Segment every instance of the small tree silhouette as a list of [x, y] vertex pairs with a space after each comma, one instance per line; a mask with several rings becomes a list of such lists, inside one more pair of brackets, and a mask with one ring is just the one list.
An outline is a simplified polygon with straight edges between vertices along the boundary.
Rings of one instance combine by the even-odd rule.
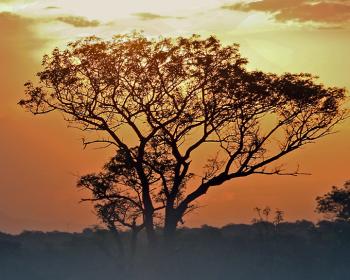
[[269, 217], [271, 210], [272, 209], [268, 206], [267, 205], [264, 209], [257, 207], [256, 207], [253, 209], [256, 213], [257, 217], [252, 219], [252, 223], [262, 223], [264, 222], [269, 223]]
[[[116, 36], [110, 41], [104, 41], [95, 37], [89, 37], [69, 44], [66, 50], [54, 49], [51, 55], [43, 56], [43, 71], [38, 73], [39, 84], [26, 83], [26, 97], [18, 103], [34, 114], [44, 114], [54, 111], [61, 112], [70, 124], [85, 131], [99, 131], [89, 140], [84, 140], [84, 144], [101, 143], [115, 146], [117, 156], [121, 155], [126, 168], [115, 170], [115, 179], [122, 177], [122, 181], [116, 180], [114, 186], [127, 185], [133, 200], [122, 198], [123, 193], [117, 189], [95, 199], [108, 199], [119, 195], [116, 219], [121, 224], [119, 212], [125, 212], [124, 207], [132, 211], [125, 216], [133, 219], [135, 211], [140, 214], [150, 242], [156, 243], [155, 226], [157, 215], [162, 215], [165, 239], [171, 243], [177, 226], [185, 214], [193, 208], [198, 198], [206, 194], [209, 189], [230, 180], [255, 174], [297, 175], [298, 171], [284, 172], [281, 166], [273, 167], [272, 163], [303, 146], [331, 133], [334, 126], [345, 117], [345, 112], [340, 107], [345, 95], [345, 89], [324, 86], [315, 82], [316, 78], [309, 74], [285, 74], [281, 75], [246, 70], [247, 59], [240, 57], [238, 45], [223, 46], [214, 36], [203, 40], [197, 36], [183, 38], [151, 40], [138, 33]], [[203, 173], [192, 167], [198, 159], [204, 166]], [[193, 156], [200, 150], [201, 156]], [[135, 189], [129, 188], [135, 183]]]
[[[96, 174], [89, 174], [81, 177], [78, 182], [77, 187], [90, 190], [92, 194], [92, 198], [82, 199], [82, 201], [89, 201], [94, 202], [97, 215], [115, 235], [117, 243], [122, 254], [124, 249], [120, 235], [120, 230], [127, 229], [131, 229], [131, 241], [130, 246], [132, 256], [136, 248], [136, 241], [138, 233], [144, 228], [144, 217], [145, 213], [142, 202], [142, 185], [135, 173], [135, 169], [128, 163], [124, 153], [118, 151], [116, 155], [103, 167], [103, 172]], [[153, 173], [150, 173], [148, 178], [151, 183], [157, 178], [151, 179]], [[156, 212], [164, 208], [162, 206], [154, 210]]]
[[284, 221], [284, 211], [279, 209], [276, 209], [274, 218], [273, 223], [274, 224], [276, 229], [277, 229], [280, 224]]
[[316, 198], [317, 205], [316, 210], [318, 213], [322, 213], [332, 218], [335, 218], [339, 220], [346, 221], [350, 221], [350, 181], [346, 181], [341, 189], [340, 187], [333, 186], [331, 191], [322, 196]]

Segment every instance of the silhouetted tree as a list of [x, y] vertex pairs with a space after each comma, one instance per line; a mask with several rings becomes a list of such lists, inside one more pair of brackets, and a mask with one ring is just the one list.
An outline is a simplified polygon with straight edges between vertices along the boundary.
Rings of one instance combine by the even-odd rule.
[[[134, 168], [128, 164], [127, 160], [122, 152], [118, 151], [116, 155], [104, 166], [103, 171], [97, 174], [89, 174], [81, 177], [78, 182], [78, 187], [90, 190], [92, 194], [92, 198], [82, 199], [82, 201], [90, 201], [94, 202], [97, 215], [115, 235], [117, 243], [122, 253], [124, 249], [120, 235], [120, 230], [125, 229], [131, 229], [131, 238], [130, 249], [132, 256], [136, 248], [137, 235], [144, 227], [144, 218], [145, 212], [142, 203], [142, 185], [136, 174]], [[153, 181], [149, 176], [148, 180], [152, 183]], [[161, 207], [154, 210], [156, 211], [165, 207]]]
[[279, 226], [284, 220], [284, 211], [279, 209], [276, 209], [274, 218], [273, 223], [275, 226], [276, 231], [278, 230]]
[[267, 206], [263, 209], [256, 207], [253, 209], [256, 213], [257, 217], [252, 219], [252, 223], [257, 223], [264, 222], [269, 223], [269, 217], [271, 210], [272, 209], [268, 206]]
[[334, 218], [345, 221], [350, 221], [350, 181], [347, 181], [342, 188], [337, 187], [333, 186], [331, 191], [322, 196], [316, 198], [317, 203], [316, 212], [323, 213], [331, 216]]
[[[246, 70], [247, 60], [240, 55], [238, 45], [223, 46], [214, 36], [204, 39], [195, 36], [184, 38], [150, 40], [140, 34], [117, 35], [110, 42], [94, 37], [89, 37], [69, 44], [66, 50], [54, 49], [51, 55], [43, 56], [43, 71], [38, 73], [39, 82], [36, 86], [30, 82], [26, 83], [26, 96], [19, 104], [35, 114], [43, 114], [54, 111], [62, 112], [67, 122], [85, 131], [99, 131], [89, 140], [85, 140], [83, 144], [102, 143], [115, 146], [118, 155], [122, 153], [130, 173], [129, 180], [137, 180], [140, 189], [143, 223], [151, 243], [155, 242], [155, 215], [158, 209], [163, 208], [164, 232], [165, 239], [169, 241], [173, 238], [177, 225], [186, 213], [194, 207], [197, 199], [203, 195], [212, 187], [220, 185], [229, 180], [254, 174], [297, 175], [298, 171], [284, 172], [281, 167], [268, 167], [274, 162], [302, 146], [330, 133], [333, 127], [344, 118], [345, 112], [339, 108], [345, 94], [345, 89], [324, 86], [315, 82], [315, 77], [309, 74], [287, 74], [280, 75]], [[196, 160], [206, 162], [202, 173], [196, 171], [193, 167]], [[191, 181], [191, 189], [186, 188]]]

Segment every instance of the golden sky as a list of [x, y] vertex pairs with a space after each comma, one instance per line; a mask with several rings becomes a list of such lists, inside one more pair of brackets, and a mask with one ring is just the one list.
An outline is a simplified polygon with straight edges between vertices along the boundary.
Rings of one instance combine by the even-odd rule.
[[[328, 85], [350, 88], [350, 0], [257, 0], [253, 1], [189, 0], [132, 0], [128, 1], [112, 0], [52, 0], [0, 0], [0, 219], [0, 231], [18, 232], [24, 229], [49, 230], [78, 230], [97, 223], [91, 208], [86, 204], [79, 204], [79, 199], [85, 194], [75, 188], [77, 176], [98, 170], [111, 155], [111, 151], [105, 150], [83, 149], [81, 143], [82, 133], [66, 126], [60, 115], [33, 116], [25, 112], [16, 104], [23, 95], [23, 82], [33, 78], [35, 73], [40, 70], [41, 56], [57, 46], [64, 47], [66, 43], [83, 36], [94, 35], [109, 39], [113, 34], [142, 29], [147, 36], [170, 36], [198, 34], [205, 36], [214, 34], [225, 43], [240, 43], [242, 55], [249, 59], [249, 68], [280, 73], [287, 72], [308, 72], [320, 76], [320, 81]], [[252, 209], [256, 206], [284, 209], [287, 220], [310, 219], [316, 221], [321, 217], [314, 213], [315, 197], [325, 192], [333, 185], [340, 185], [349, 178], [350, 142], [350, 122], [346, 121], [338, 127], [338, 133], [327, 137], [294, 153], [282, 161], [292, 169], [299, 164], [302, 171], [311, 172], [312, 176], [287, 177], [257, 176], [236, 180], [211, 190], [200, 203], [201, 207], [187, 219], [187, 226], [198, 226], [205, 223], [218, 226], [231, 222], [250, 222], [254, 214]]]

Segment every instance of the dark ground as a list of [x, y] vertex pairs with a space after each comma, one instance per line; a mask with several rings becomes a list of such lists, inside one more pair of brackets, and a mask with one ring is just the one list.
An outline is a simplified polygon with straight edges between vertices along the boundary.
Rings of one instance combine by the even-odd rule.
[[[95, 230], [87, 229], [80, 233], [48, 232], [49, 233], [27, 231], [15, 236], [0, 233], [0, 280], [79, 280], [114, 279], [142, 279], [146, 280], [183, 279], [217, 280], [221, 279], [256, 280], [297, 280], [316, 280], [350, 279], [350, 223], [321, 221], [318, 225], [305, 221], [293, 223], [282, 223], [276, 227], [272, 223], [262, 222], [251, 225], [228, 225], [222, 228], [205, 227], [194, 229], [179, 229], [178, 238], [174, 248], [166, 253], [160, 249], [149, 254], [142, 233], [139, 239], [137, 251], [133, 261], [125, 264], [119, 255], [116, 245], [110, 232], [99, 229]], [[129, 233], [123, 233], [124, 242], [128, 243]]]

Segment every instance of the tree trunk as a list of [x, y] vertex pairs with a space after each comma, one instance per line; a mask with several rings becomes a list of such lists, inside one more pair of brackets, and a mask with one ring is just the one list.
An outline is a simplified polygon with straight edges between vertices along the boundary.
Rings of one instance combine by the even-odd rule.
[[176, 215], [175, 209], [167, 209], [166, 214], [164, 228], [163, 234], [164, 240], [164, 244], [167, 249], [169, 249], [173, 248], [175, 244], [176, 230], [178, 222], [179, 221]]
[[118, 230], [115, 226], [114, 224], [112, 225], [108, 225], [108, 227], [111, 232], [112, 233], [115, 240], [117, 244], [117, 246], [119, 250], [119, 256], [122, 258], [124, 258], [125, 252], [124, 247], [120, 234]]
[[130, 245], [130, 257], [131, 261], [133, 261], [136, 251], [137, 241], [137, 237], [139, 230], [136, 228], [132, 228], [131, 234]]
[[146, 213], [145, 215], [145, 219], [144, 221], [147, 238], [149, 245], [151, 248], [155, 248], [157, 244], [157, 239], [156, 234], [154, 229], [153, 214], [154, 213]]
[[137, 226], [136, 223], [136, 218], [134, 218], [133, 221], [131, 231], [130, 248], [130, 258], [133, 262], [136, 253], [137, 243], [138, 236], [139, 232], [143, 229], [143, 225]]
[[130, 248], [130, 252], [128, 257], [127, 270], [129, 273], [133, 273], [134, 268], [134, 264], [136, 253], [137, 241], [138, 233], [140, 232], [141, 228], [142, 227], [137, 227], [135, 222], [134, 220], [133, 226], [131, 229]]

